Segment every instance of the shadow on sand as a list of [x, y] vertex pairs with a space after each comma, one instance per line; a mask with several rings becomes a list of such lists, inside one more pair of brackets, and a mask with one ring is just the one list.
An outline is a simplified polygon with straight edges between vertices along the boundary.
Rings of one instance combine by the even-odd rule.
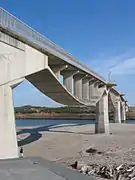
[[54, 130], [54, 129], [62, 127], [67, 127], [80, 126], [85, 124], [79, 123], [80, 124], [76, 123], [78, 124], [63, 125], [65, 124], [57, 126], [56, 126], [57, 124], [42, 126], [34, 128], [30, 128], [19, 130], [21, 131], [17, 132], [17, 136], [18, 135], [26, 133], [29, 133], [30, 135], [24, 139], [19, 141], [18, 140], [18, 145], [19, 147], [30, 143], [36, 141], [42, 137], [42, 133], [40, 132], [46, 132], [44, 131], [49, 132], [47, 131], [52, 132], [67, 133], [79, 134], [88, 135], [92, 135], [95, 133], [88, 133], [74, 132], [66, 130], [62, 131], [64, 130]]

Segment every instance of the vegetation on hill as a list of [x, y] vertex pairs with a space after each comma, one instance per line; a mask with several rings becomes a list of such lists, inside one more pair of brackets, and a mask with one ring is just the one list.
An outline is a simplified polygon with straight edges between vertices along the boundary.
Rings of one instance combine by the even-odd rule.
[[[76, 116], [76, 117], [80, 114], [82, 116], [87, 116], [88, 114], [93, 117], [93, 114], [94, 116], [96, 112], [96, 108], [94, 107], [85, 107], [87, 106], [80, 107], [74, 106], [74, 107], [69, 106], [55, 107], [44, 107], [36, 106], [26, 105], [28, 106], [16, 107], [15, 106], [15, 111], [16, 115], [24, 115], [24, 117], [32, 117], [36, 116], [38, 117], [42, 117], [42, 113], [44, 118], [46, 113], [54, 116], [57, 114], [57, 116], [61, 116], [65, 114], [67, 118], [68, 117]], [[127, 115], [127, 119], [135, 119], [135, 107], [131, 107], [131, 105], [128, 109]], [[109, 112], [109, 115], [112, 119], [113, 117], [113, 112]], [[19, 116], [21, 117], [23, 116]]]
[[34, 113], [95, 113], [95, 107], [75, 107], [75, 106], [73, 107], [69, 106], [57, 107], [53, 108], [51, 107], [47, 107], [33, 106], [27, 105], [29, 106], [15, 107], [15, 113], [29, 114]]
[[130, 106], [128, 107], [127, 118], [130, 119], [135, 119], [135, 107], [134, 106]]

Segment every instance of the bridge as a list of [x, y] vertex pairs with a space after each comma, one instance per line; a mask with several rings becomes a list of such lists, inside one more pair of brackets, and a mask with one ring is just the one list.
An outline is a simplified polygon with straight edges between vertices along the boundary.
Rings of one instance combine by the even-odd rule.
[[[73, 56], [57, 45], [6, 11], [0, 7], [0, 130], [1, 134], [0, 139], [0, 159], [14, 158], [18, 157], [18, 149], [16, 136], [14, 111], [13, 102], [13, 96], [12, 92], [15, 87], [26, 79], [30, 82], [44, 94], [59, 103], [72, 106], [96, 106], [96, 114], [95, 133], [104, 133], [109, 134], [109, 119], [108, 112], [110, 108], [114, 113], [114, 121], [118, 123], [126, 119], [125, 115], [127, 108], [127, 104], [122, 93], [118, 92], [115, 88], [115, 82], [107, 82], [98, 74], [91, 69], [81, 63]], [[60, 81], [60, 76], [63, 76], [63, 82]]]

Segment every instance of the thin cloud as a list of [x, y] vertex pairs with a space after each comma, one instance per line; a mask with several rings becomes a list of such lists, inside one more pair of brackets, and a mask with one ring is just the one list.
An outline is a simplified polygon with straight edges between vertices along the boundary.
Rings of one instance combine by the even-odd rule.
[[112, 75], [117, 75], [134, 74], [135, 72], [135, 54], [134, 54], [130, 52], [128, 53], [127, 53], [120, 55], [109, 57], [103, 57], [99, 58], [99, 57], [91, 62], [91, 66], [93, 67], [96, 72], [97, 72], [105, 78], [109, 77], [108, 76], [108, 72], [111, 72]]
[[121, 75], [131, 74], [135, 74], [135, 57], [133, 57], [128, 59], [127, 59], [122, 62], [118, 64], [109, 70], [114, 74]]

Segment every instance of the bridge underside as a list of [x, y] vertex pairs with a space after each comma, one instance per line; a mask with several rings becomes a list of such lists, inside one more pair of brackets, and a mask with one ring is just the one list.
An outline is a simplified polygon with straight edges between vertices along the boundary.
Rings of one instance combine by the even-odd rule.
[[[46, 95], [55, 101], [61, 104], [68, 105], [85, 105], [85, 102], [82, 102], [80, 101], [76, 98], [69, 92], [68, 91], [57, 79], [55, 75], [52, 71], [52, 70], [48, 68], [38, 72], [30, 75], [25, 78], [29, 81], [44, 94]], [[88, 105], [96, 105], [91, 103], [91, 104]]]
[[[40, 51], [5, 34], [0, 32], [0, 74], [1, 72], [0, 81], [0, 133], [1, 131], [0, 142], [1, 147], [0, 150], [0, 159], [10, 158], [14, 158], [18, 157], [18, 150], [16, 137], [15, 122], [13, 103], [13, 99], [12, 90], [20, 83], [25, 79], [29, 81], [44, 94], [61, 104], [83, 106], [81, 105], [90, 106], [97, 106], [97, 111], [96, 132], [105, 133], [103, 132], [109, 133], [108, 105], [108, 95], [110, 91], [111, 93], [111, 88], [108, 88], [106, 84], [89, 73], [89, 74], [82, 70], [69, 64], [64, 61], [63, 62], [59, 59], [58, 64], [54, 63], [55, 56], [41, 52]], [[118, 110], [116, 114], [119, 118], [119, 102], [114, 108]], [[64, 84], [61, 83], [59, 78], [61, 74], [64, 79]], [[117, 98], [112, 98], [112, 101], [114, 101]]]

